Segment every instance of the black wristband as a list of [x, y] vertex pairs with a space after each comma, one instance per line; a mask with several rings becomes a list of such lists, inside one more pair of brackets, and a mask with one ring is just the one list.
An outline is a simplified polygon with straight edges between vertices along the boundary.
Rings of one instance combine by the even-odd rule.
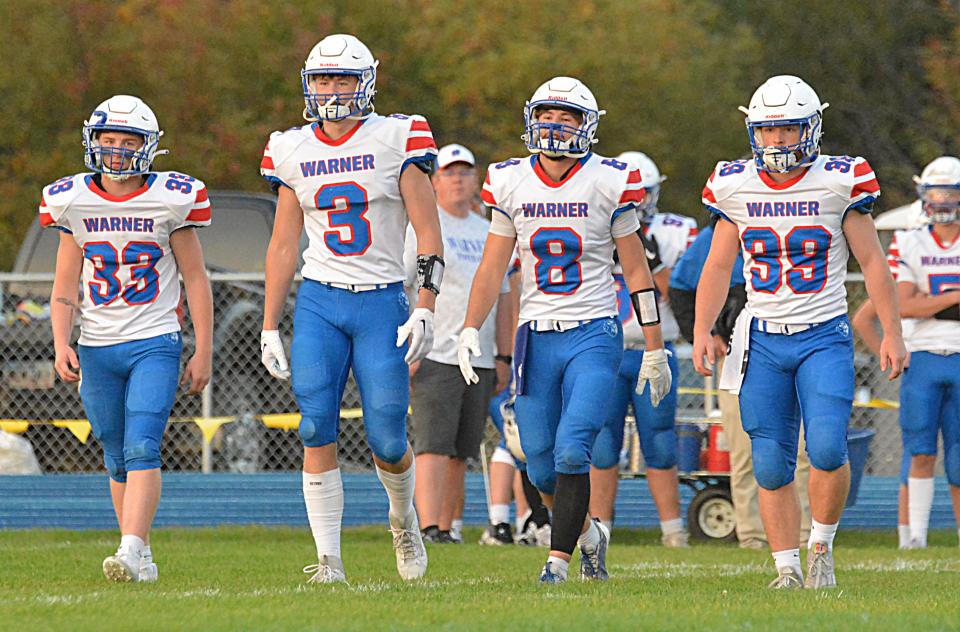
[[657, 298], [657, 294], [655, 288], [648, 288], [631, 293], [630, 296], [636, 317], [641, 326], [651, 326], [660, 324], [660, 316]]
[[512, 355], [498, 354], [495, 357], [495, 361], [503, 362], [509, 365], [512, 364], [513, 357]]

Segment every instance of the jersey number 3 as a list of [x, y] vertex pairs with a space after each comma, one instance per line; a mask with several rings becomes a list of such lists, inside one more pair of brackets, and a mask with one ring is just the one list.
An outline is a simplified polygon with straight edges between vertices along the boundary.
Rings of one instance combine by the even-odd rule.
[[[324, 243], [335, 256], [355, 256], [364, 254], [371, 245], [371, 226], [365, 215], [368, 209], [368, 192], [356, 182], [323, 185], [315, 195], [314, 201], [317, 209], [328, 212], [328, 225], [332, 228], [324, 233]], [[347, 238], [343, 236], [342, 228], [346, 228]]]
[[[769, 227], [748, 228], [742, 234], [743, 249], [751, 254], [754, 265], [751, 269], [751, 283], [754, 291], [776, 295], [784, 281], [794, 294], [816, 294], [826, 286], [828, 271], [827, 260], [832, 237], [829, 231], [821, 226], [802, 226], [791, 229], [782, 241], [786, 248], [781, 247], [781, 236]], [[784, 275], [784, 253], [788, 266]]]
[[569, 295], [575, 293], [582, 283], [582, 270], [579, 260], [582, 253], [582, 241], [580, 236], [571, 228], [555, 228], [545, 227], [537, 230], [530, 238], [530, 248], [536, 258], [535, 271], [537, 285], [540, 291], [547, 294]]
[[[163, 255], [163, 251], [159, 244], [152, 242], [128, 242], [120, 255], [111, 242], [90, 242], [83, 245], [84, 258], [90, 260], [94, 266], [93, 281], [88, 284], [89, 295], [94, 305], [98, 306], [111, 303], [120, 295], [128, 305], [138, 305], [151, 303], [156, 300], [159, 292], [159, 274], [154, 267]], [[119, 279], [118, 274], [121, 263], [129, 266], [130, 282], [124, 286]]]

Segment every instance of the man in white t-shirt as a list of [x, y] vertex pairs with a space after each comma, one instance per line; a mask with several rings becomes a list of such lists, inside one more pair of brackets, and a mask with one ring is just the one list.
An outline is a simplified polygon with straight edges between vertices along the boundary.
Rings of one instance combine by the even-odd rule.
[[[512, 309], [495, 310], [480, 329], [481, 356], [475, 360], [480, 383], [467, 385], [460, 375], [457, 356], [457, 336], [462, 326], [472, 281], [481, 257], [490, 222], [472, 211], [477, 201], [478, 184], [473, 153], [463, 145], [449, 144], [438, 151], [438, 170], [432, 179], [437, 197], [442, 235], [446, 248], [442, 298], [438, 296], [433, 347], [424, 360], [411, 366], [411, 404], [413, 415], [414, 450], [419, 473], [415, 493], [416, 505], [425, 540], [437, 543], [460, 543], [459, 524], [452, 524], [462, 511], [466, 459], [478, 456], [490, 399], [495, 389], [502, 390], [509, 380], [512, 344]], [[413, 229], [408, 226], [404, 257], [408, 289], [415, 288], [417, 242]], [[510, 293], [509, 285], [505, 279], [501, 289], [501, 301]]]

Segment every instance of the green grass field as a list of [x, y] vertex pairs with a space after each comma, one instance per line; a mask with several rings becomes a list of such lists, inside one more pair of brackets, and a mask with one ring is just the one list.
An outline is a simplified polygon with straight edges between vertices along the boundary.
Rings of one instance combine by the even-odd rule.
[[[226, 528], [193, 530], [161, 529], [152, 536], [161, 579], [157, 584], [110, 585], [101, 575], [100, 561], [115, 550], [117, 535], [108, 532], [0, 531], [0, 630], [194, 630], [407, 629], [424, 628], [503, 630], [713, 630], [736, 629], [769, 630], [960, 630], [960, 553], [955, 532], [933, 533], [929, 550], [898, 552], [893, 533], [842, 532], [838, 539], [838, 590], [773, 592], [764, 588], [775, 572], [768, 553], [708, 544], [685, 550], [663, 550], [652, 532], [617, 532], [607, 560], [612, 580], [602, 584], [571, 581], [561, 586], [541, 587], [535, 580], [546, 555], [542, 549], [445, 545], [430, 547], [430, 566], [426, 580], [406, 585], [398, 577], [387, 531], [375, 528], [351, 529], [344, 536], [344, 558], [350, 586], [308, 586], [300, 568], [311, 561], [312, 542], [306, 529]], [[467, 530], [468, 542], [475, 542], [479, 531]]]

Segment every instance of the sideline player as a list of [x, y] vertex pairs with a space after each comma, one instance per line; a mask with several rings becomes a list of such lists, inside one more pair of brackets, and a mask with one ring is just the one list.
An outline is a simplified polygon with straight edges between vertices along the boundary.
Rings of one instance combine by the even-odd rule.
[[551, 552], [539, 580], [545, 583], [564, 582], [573, 549], [580, 544], [582, 578], [605, 580], [606, 527], [588, 518], [590, 452], [603, 421], [597, 413], [609, 401], [623, 351], [612, 272], [613, 248], [617, 248], [648, 345], [637, 388], [642, 390], [649, 379], [655, 405], [669, 392], [671, 378], [661, 336], [653, 282], [639, 238], [635, 206], [644, 199], [640, 174], [621, 161], [592, 154], [591, 148], [601, 112], [590, 89], [574, 78], [557, 76], [539, 87], [525, 106], [525, 142], [532, 155], [491, 165], [480, 197], [493, 210], [491, 228], [473, 285], [459, 348], [461, 369], [467, 382], [477, 381], [469, 357], [479, 355], [478, 329], [491, 309], [517, 243], [521, 257], [522, 293], [514, 363], [516, 368], [516, 415], [529, 475], [552, 511]]
[[[755, 475], [760, 488], [761, 515], [778, 572], [772, 588], [828, 588], [836, 585], [832, 547], [851, 479], [845, 444], [854, 391], [853, 351], [844, 284], [848, 256], [851, 251], [862, 266], [869, 295], [876, 305], [885, 334], [881, 347], [881, 369], [890, 368], [890, 380], [900, 375], [905, 355], [895, 289], [869, 213], [880, 190], [873, 171], [864, 158], [819, 154], [823, 107], [813, 89], [796, 76], [775, 76], [756, 90], [745, 113], [754, 160], [718, 163], [703, 192], [703, 202], [727, 221], [719, 221], [697, 291], [693, 360], [699, 373], [709, 376], [718, 353], [710, 329], [724, 303], [737, 249], [743, 244], [748, 301], [738, 320], [720, 387], [739, 394], [743, 426], [751, 438]], [[805, 585], [797, 546], [800, 509], [793, 481], [801, 418], [811, 464], [809, 487], [812, 518]]]
[[[154, 112], [138, 97], [117, 94], [99, 105], [83, 126], [85, 164], [92, 172], [62, 178], [44, 188], [40, 208], [41, 225], [61, 229], [51, 306], [56, 371], [65, 382], [80, 382], [80, 395], [94, 433], [103, 446], [113, 504], [122, 536], [117, 552], [103, 561], [103, 573], [112, 581], [157, 581], [158, 572], [150, 546], [150, 529], [161, 494], [161, 441], [177, 390], [182, 346], [177, 308], [181, 297], [178, 274], [182, 274], [196, 340], [195, 354], [186, 365], [181, 383], [189, 383], [189, 394], [199, 394], [210, 379], [212, 357], [212, 299], [201, 246], [193, 227], [210, 225], [211, 209], [204, 183], [180, 172], [151, 172], [154, 157], [167, 152], [158, 148], [161, 132]], [[80, 320], [80, 336], [76, 353], [69, 344], [77, 312]]]
[[[659, 514], [663, 545], [669, 547], [687, 547], [689, 537], [682, 520], [676, 462], [676, 441], [675, 422], [678, 381], [674, 381], [670, 391], [657, 408], [651, 405], [649, 393], [635, 393], [634, 388], [642, 362], [644, 343], [643, 332], [635, 320], [621, 270], [618, 263], [614, 268], [620, 317], [623, 328], [625, 350], [610, 406], [606, 408], [604, 427], [598, 435], [592, 451], [590, 513], [612, 530], [619, 473], [620, 452], [623, 444], [625, 419], [629, 404], [633, 406], [639, 440], [646, 466], [646, 478]], [[673, 353], [673, 342], [680, 337], [680, 330], [669, 304], [668, 296], [670, 275], [673, 267], [698, 234], [694, 218], [657, 211], [661, 183], [665, 180], [655, 163], [645, 153], [633, 151], [620, 154], [617, 158], [640, 171], [645, 193], [637, 210], [648, 258], [657, 290], [662, 333], [672, 375], [677, 375], [678, 368]]]
[[960, 321], [960, 251], [960, 158], [944, 156], [932, 161], [915, 180], [928, 226], [896, 233], [898, 291], [901, 316], [912, 320], [907, 346], [910, 353], [910, 365], [902, 380], [900, 419], [905, 452], [911, 455], [908, 483], [908, 511], [911, 537], [910, 548], [926, 548], [928, 527], [934, 492], [934, 466], [936, 459], [938, 430], [943, 439], [945, 470], [951, 492], [955, 518], [960, 528]]
[[[377, 62], [364, 44], [354, 36], [338, 34], [326, 37], [311, 50], [301, 72], [307, 125], [272, 134], [261, 162], [261, 173], [279, 190], [276, 218], [266, 260], [266, 292], [261, 346], [263, 363], [274, 377], [291, 380], [302, 418], [298, 429], [304, 444], [303, 494], [319, 563], [305, 567], [312, 583], [346, 582], [340, 551], [343, 490], [336, 450], [342, 393], [351, 368], [361, 394], [364, 425], [378, 475], [389, 497], [389, 520], [399, 573], [406, 581], [422, 577], [428, 564], [414, 508], [415, 464], [405, 432], [409, 397], [408, 364], [420, 360], [432, 347], [434, 306], [443, 273], [442, 247], [436, 204], [429, 176], [435, 165], [436, 146], [426, 119], [417, 115], [378, 116], [373, 110]], [[294, 315], [294, 331], [289, 368], [278, 328], [297, 262], [299, 238], [304, 228], [309, 238]], [[417, 237], [418, 303], [411, 315], [404, 291], [403, 246], [408, 216]]]

